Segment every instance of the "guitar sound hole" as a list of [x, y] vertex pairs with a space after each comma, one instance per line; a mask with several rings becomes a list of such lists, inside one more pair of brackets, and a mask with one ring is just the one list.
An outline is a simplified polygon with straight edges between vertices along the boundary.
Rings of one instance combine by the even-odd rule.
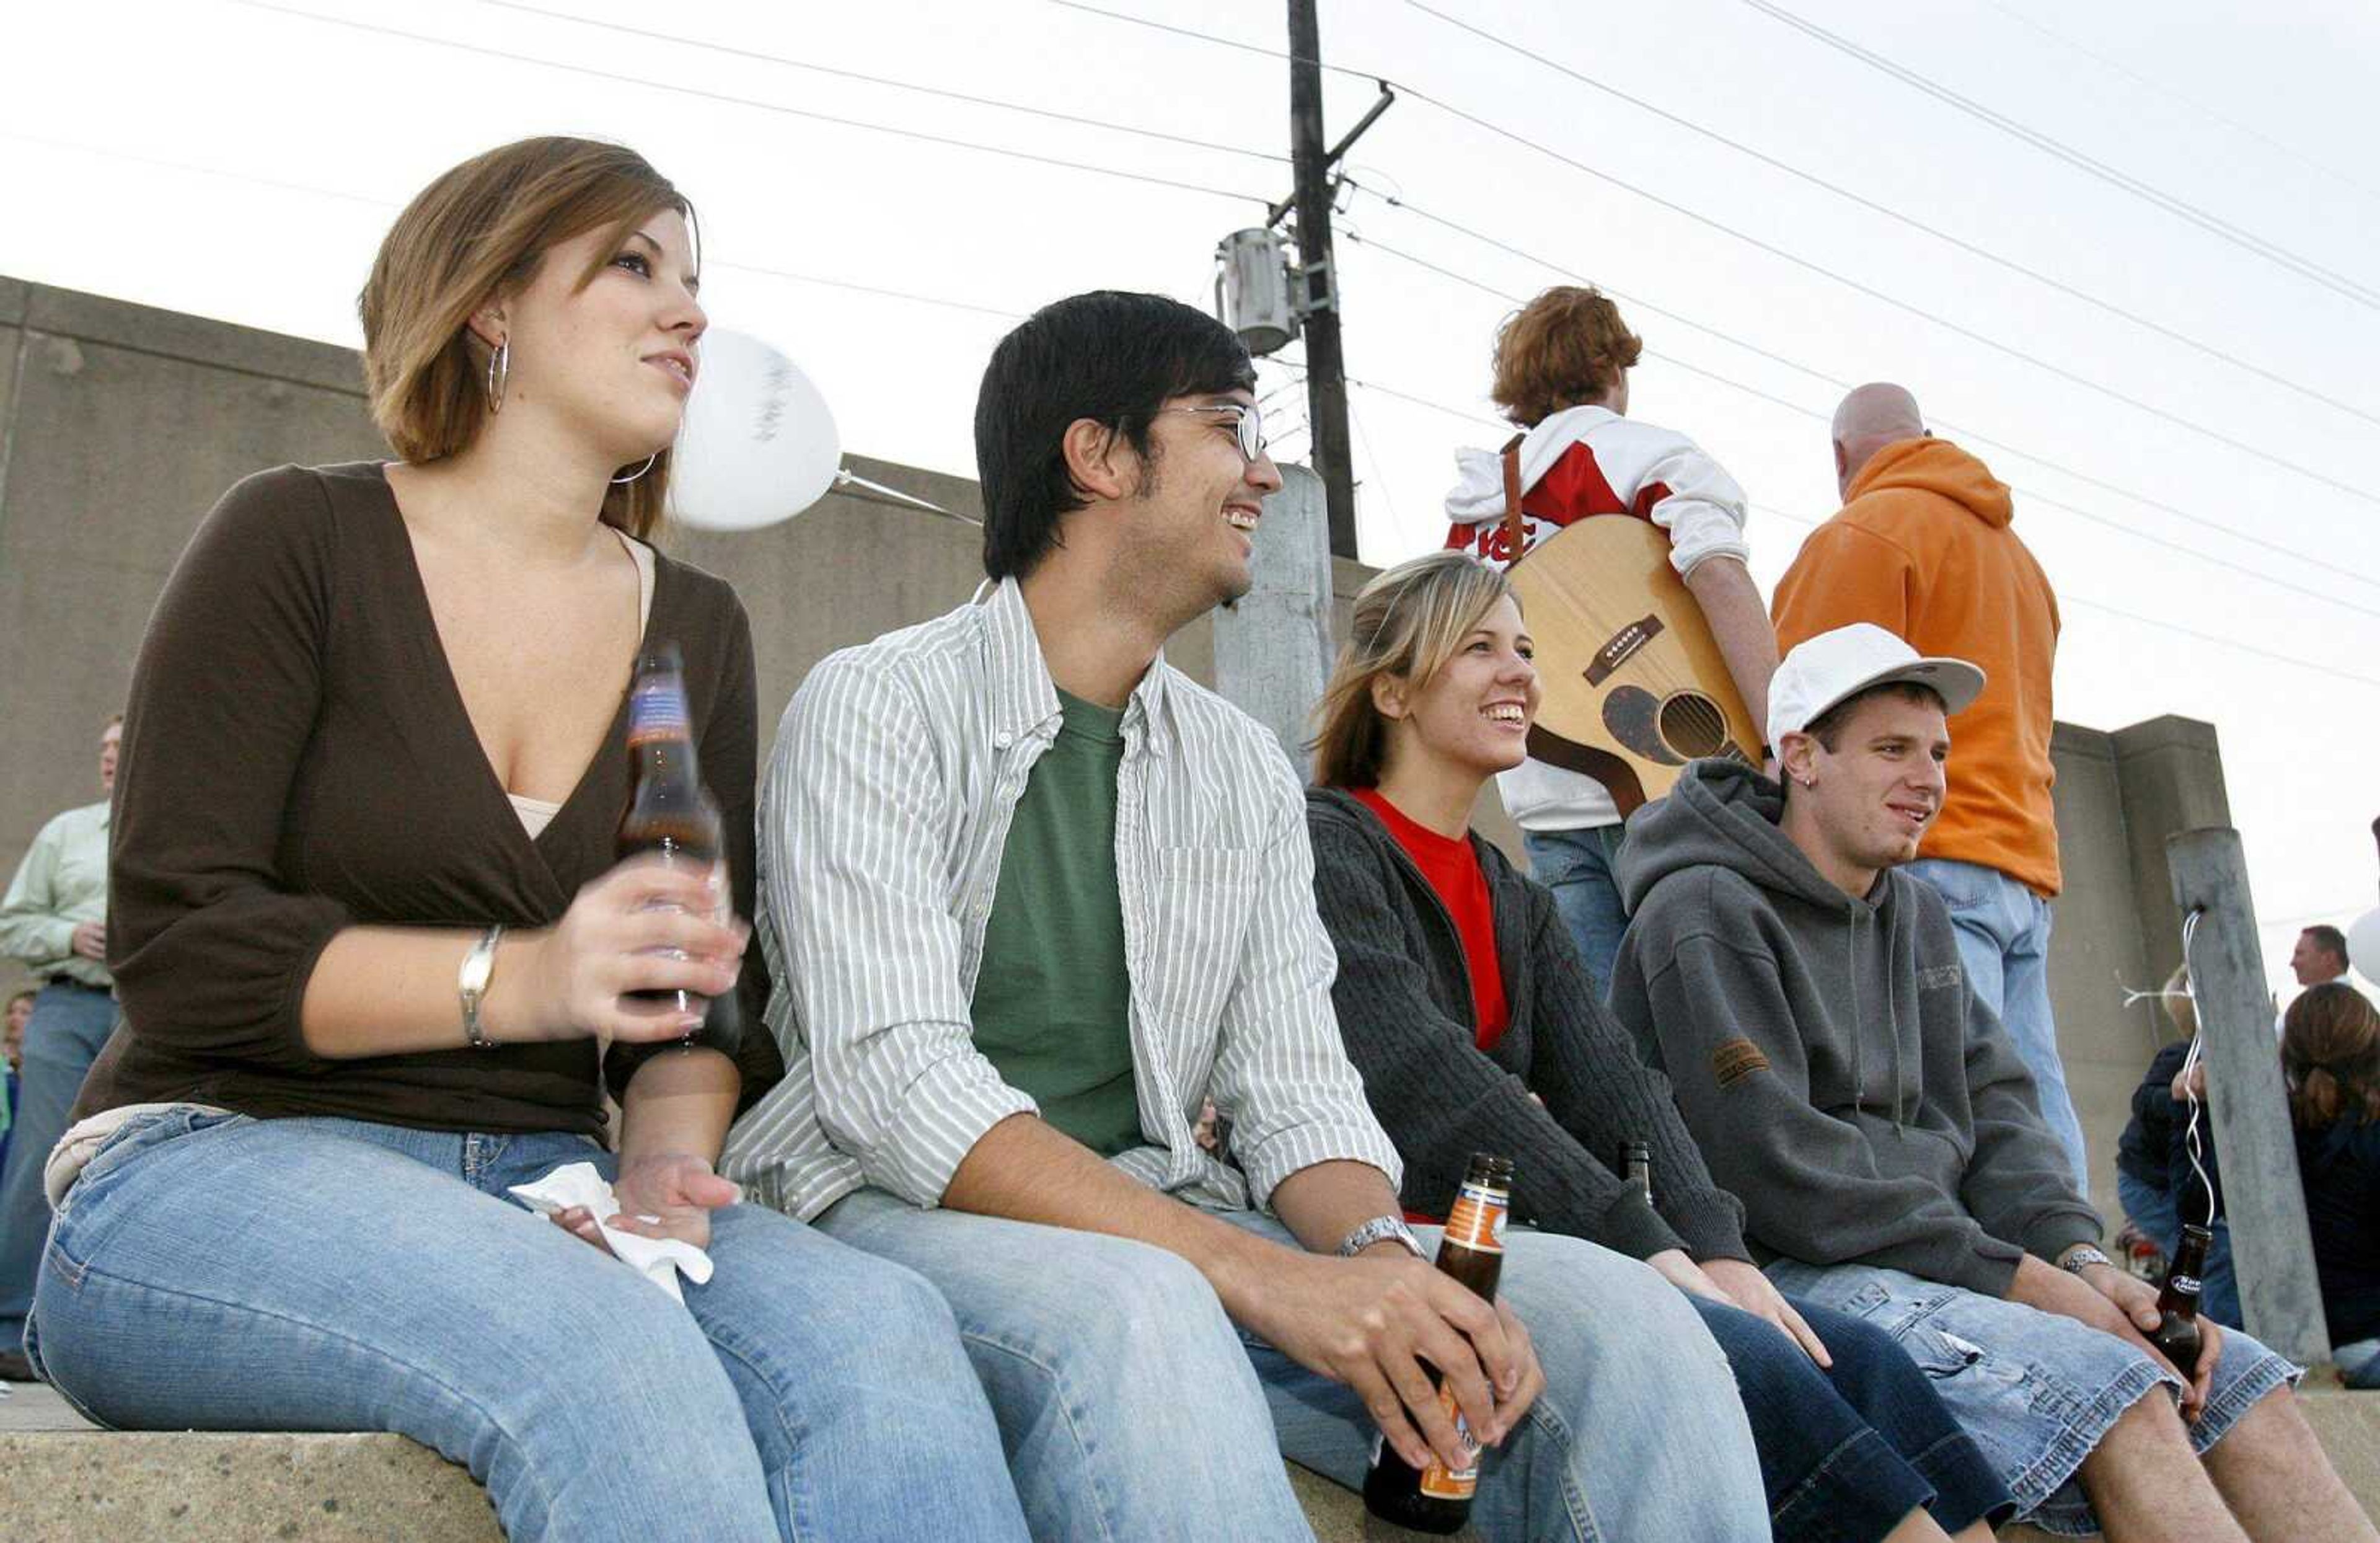
[[1729, 735], [1723, 713], [1711, 698], [1692, 692], [1680, 692], [1662, 702], [1658, 717], [1659, 735], [1682, 757], [1693, 759], [1717, 755], [1727, 743]]

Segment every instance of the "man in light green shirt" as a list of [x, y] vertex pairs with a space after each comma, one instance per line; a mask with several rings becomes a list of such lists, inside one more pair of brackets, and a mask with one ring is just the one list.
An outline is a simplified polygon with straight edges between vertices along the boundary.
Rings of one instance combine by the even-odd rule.
[[[36, 835], [0, 903], [0, 952], [22, 961], [42, 983], [25, 1033], [18, 1108], [0, 1176], [0, 1379], [29, 1380], [33, 1373], [19, 1346], [50, 1217], [41, 1172], [51, 1148], [64, 1133], [80, 1085], [112, 1029], [116, 1011], [105, 955], [110, 804], [103, 800], [56, 815]], [[112, 794], [122, 727], [120, 717], [109, 720], [101, 735], [99, 767], [103, 795]]]

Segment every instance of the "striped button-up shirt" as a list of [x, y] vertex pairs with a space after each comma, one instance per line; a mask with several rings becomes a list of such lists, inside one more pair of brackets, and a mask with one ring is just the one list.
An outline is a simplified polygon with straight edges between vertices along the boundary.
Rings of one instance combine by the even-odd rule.
[[[866, 1184], [923, 1207], [937, 1204], [964, 1157], [996, 1122], [1036, 1107], [974, 1047], [969, 1008], [1006, 837], [1032, 767], [1058, 733], [1062, 710], [1020, 589], [1002, 582], [987, 601], [829, 657], [811, 673], [787, 709], [759, 796], [759, 942], [775, 983], [766, 1017], [787, 1074], [731, 1131], [722, 1168], [761, 1200], [806, 1220]], [[1316, 911], [1302, 796], [1293, 770], [1268, 731], [1158, 659], [1132, 695], [1123, 717], [1115, 837], [1138, 1101], [1145, 1144], [1111, 1160], [1130, 1175], [1192, 1203], [1222, 1209], [1262, 1208], [1287, 1175], [1326, 1160], [1361, 1160], [1398, 1182], [1402, 1170], [1342, 1046], [1330, 996], [1336, 958]], [[1231, 1165], [1201, 1150], [1191, 1131], [1208, 1095], [1233, 1118]]]

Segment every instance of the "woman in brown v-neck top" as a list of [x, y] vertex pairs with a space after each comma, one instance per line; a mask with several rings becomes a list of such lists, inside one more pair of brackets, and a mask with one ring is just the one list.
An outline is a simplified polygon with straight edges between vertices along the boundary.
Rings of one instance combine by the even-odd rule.
[[[583, 140], [535, 140], [496, 150], [445, 175], [399, 217], [363, 296], [368, 383], [400, 463], [269, 470], [239, 483], [202, 522], [161, 597], [136, 666], [113, 825], [111, 956], [124, 1012], [48, 1173], [58, 1208], [26, 1339], [28, 1355], [80, 1408], [121, 1428], [395, 1429], [471, 1465], [513, 1538], [764, 1537], [905, 1536], [1024, 1537], [997, 1432], [944, 1305], [915, 1277], [741, 1198], [712, 1169], [733, 1112], [782, 1074], [777, 1047], [759, 1028], [765, 972], [721, 913], [752, 904], [756, 705], [749, 624], [725, 582], [627, 544], [655, 524], [702, 327], [684, 200], [632, 152]], [[620, 747], [629, 665], [646, 638], [679, 644], [702, 772], [724, 816], [727, 879], [613, 859], [631, 769]], [[735, 1058], [680, 1039], [702, 1020], [624, 1006], [624, 990], [740, 989], [750, 1031]], [[590, 1163], [619, 1202], [537, 1222], [511, 1190]], [[707, 1250], [713, 1272], [641, 1271], [611, 1256], [666, 1238]], [[605, 1076], [623, 1109], [619, 1156], [601, 1148]], [[533, 833], [521, 805], [558, 806]], [[462, 986], [493, 954], [476, 1004]]]

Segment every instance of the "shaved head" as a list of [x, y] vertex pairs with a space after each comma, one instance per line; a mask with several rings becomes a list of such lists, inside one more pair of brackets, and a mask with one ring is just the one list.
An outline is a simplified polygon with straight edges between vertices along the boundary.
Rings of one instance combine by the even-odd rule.
[[1832, 436], [1840, 490], [1848, 496], [1848, 488], [1876, 453], [1888, 444], [1925, 436], [1926, 431], [1914, 396], [1902, 386], [1888, 383], [1874, 383], [1857, 387], [1846, 395], [1833, 415]]

